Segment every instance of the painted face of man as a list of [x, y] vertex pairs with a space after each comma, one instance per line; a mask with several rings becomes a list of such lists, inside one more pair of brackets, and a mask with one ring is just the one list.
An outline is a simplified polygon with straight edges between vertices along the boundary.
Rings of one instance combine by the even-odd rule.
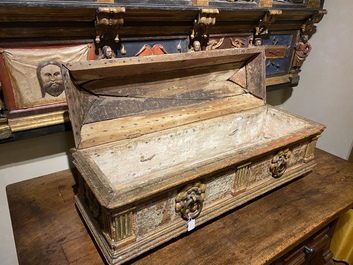
[[63, 91], [64, 89], [62, 77], [61, 69], [58, 65], [50, 64], [41, 68], [40, 73], [40, 77], [42, 81], [42, 89], [50, 95], [56, 97], [60, 95]]

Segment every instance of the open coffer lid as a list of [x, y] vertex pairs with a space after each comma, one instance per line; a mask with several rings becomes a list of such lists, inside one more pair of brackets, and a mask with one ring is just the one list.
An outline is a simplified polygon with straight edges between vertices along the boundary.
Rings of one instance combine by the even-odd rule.
[[146, 134], [246, 110], [265, 105], [265, 60], [263, 47], [252, 47], [239, 49], [229, 49], [173, 54], [91, 61], [66, 64], [64, 71], [65, 87], [76, 148], [81, 149], [121, 140], [134, 138]]

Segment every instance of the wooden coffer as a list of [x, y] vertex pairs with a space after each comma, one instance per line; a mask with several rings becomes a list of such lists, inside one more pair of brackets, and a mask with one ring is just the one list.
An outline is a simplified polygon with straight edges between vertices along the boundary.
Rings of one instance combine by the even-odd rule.
[[72, 151], [74, 162], [80, 174], [79, 189], [76, 199], [78, 208], [108, 263], [121, 264], [183, 233], [232, 209], [311, 170], [315, 164], [313, 151], [324, 126], [268, 105], [265, 100], [265, 62], [263, 47], [252, 47], [239, 49], [229, 49], [81, 62], [66, 65], [64, 76], [69, 110], [76, 146]]

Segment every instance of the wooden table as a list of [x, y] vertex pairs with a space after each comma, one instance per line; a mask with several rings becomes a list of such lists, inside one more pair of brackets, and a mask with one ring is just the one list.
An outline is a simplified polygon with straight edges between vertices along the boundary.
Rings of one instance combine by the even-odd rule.
[[[273, 191], [208, 223], [197, 228], [191, 232], [172, 241], [132, 261], [131, 264], [252, 264], [267, 264], [274, 261], [312, 235], [338, 218], [340, 214], [353, 207], [353, 165], [339, 158], [316, 149], [317, 165], [313, 172]], [[7, 186], [7, 193], [18, 256], [20, 264], [61, 264], [104, 264], [103, 259], [100, 255], [75, 207], [74, 197], [76, 186], [73, 172], [68, 170], [14, 184]]]

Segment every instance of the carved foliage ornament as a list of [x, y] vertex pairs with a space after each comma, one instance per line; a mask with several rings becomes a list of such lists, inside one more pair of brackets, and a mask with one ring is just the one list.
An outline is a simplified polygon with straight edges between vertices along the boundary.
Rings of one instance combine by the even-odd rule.
[[272, 177], [277, 178], [281, 177], [285, 172], [287, 168], [289, 160], [291, 156], [291, 151], [288, 149], [286, 149], [281, 151], [276, 155], [274, 156], [271, 162], [270, 169], [271, 174], [272, 172]]
[[199, 182], [192, 185], [189, 185], [182, 190], [177, 196], [175, 200], [175, 208], [176, 212], [180, 212], [183, 219], [188, 220], [197, 218], [200, 214], [202, 210], [205, 195], [206, 185]]

